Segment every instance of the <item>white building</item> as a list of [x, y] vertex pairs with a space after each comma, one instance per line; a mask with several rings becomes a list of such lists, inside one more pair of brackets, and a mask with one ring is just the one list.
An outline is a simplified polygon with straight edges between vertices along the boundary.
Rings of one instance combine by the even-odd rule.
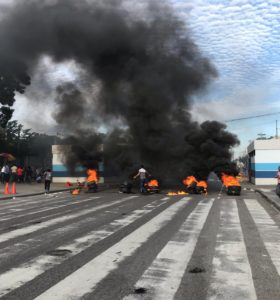
[[280, 139], [270, 139], [268, 140], [255, 140], [248, 146], [247, 150], [249, 158], [249, 171], [248, 169], [250, 183], [251, 182], [257, 185], [276, 185], [277, 181], [275, 177], [278, 170], [278, 166], [280, 166]]
[[[52, 164], [53, 182], [60, 183], [64, 183], [68, 182], [75, 183], [77, 182], [77, 180], [81, 182], [85, 181], [86, 177], [86, 169], [80, 166], [75, 169], [74, 174], [71, 174], [67, 168], [65, 164], [65, 153], [70, 152], [71, 152], [71, 146], [65, 145], [53, 145], [52, 148]], [[103, 174], [104, 170], [103, 167], [103, 163], [99, 163], [99, 172], [100, 178], [99, 183], [104, 183], [104, 179]]]

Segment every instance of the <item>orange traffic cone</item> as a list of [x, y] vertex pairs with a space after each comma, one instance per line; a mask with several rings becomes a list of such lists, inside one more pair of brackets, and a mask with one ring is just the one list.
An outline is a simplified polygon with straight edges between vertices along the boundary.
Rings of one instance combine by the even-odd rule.
[[5, 196], [6, 194], [10, 194], [9, 187], [9, 185], [7, 181], [6, 183], [4, 191]]
[[16, 194], [16, 184], [17, 183], [13, 182], [12, 187], [12, 194]]

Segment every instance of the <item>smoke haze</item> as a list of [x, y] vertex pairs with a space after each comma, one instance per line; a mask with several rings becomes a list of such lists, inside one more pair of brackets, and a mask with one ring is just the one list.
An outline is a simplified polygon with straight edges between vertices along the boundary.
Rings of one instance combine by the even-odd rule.
[[[140, 13], [128, 8], [127, 4], [120, 0], [101, 1], [71, 0], [33, 1], [16, 1], [0, 21], [0, 66], [21, 82], [23, 90], [29, 83], [25, 77], [36, 72], [36, 67], [41, 58], [46, 55], [58, 63], [74, 60], [86, 74], [83, 78], [82, 85], [78, 80], [57, 86], [53, 103], [57, 108], [54, 117], [58, 124], [72, 135], [67, 141], [74, 144], [74, 153], [68, 161], [72, 169], [75, 164], [92, 165], [100, 160], [99, 142], [104, 143], [105, 162], [112, 172], [130, 174], [141, 162], [156, 176], [164, 178], [171, 177], [176, 179], [192, 174], [205, 178], [209, 172], [214, 170], [231, 169], [230, 162], [231, 158], [230, 149], [239, 142], [235, 136], [227, 132], [223, 124], [208, 121], [201, 124], [192, 121], [190, 116], [191, 96], [205, 87], [209, 81], [217, 76], [214, 66], [200, 53], [184, 23], [178, 18], [166, 1], [146, 1], [141, 7]], [[108, 128], [108, 134], [101, 137], [96, 131], [102, 122]]]

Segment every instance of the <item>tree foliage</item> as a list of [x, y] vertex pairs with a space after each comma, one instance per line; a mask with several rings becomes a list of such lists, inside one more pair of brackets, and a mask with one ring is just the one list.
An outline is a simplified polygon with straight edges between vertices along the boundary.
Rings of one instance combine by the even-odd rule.
[[41, 134], [34, 132], [30, 129], [24, 129], [23, 125], [19, 124], [18, 121], [8, 121], [5, 128], [0, 128], [0, 153], [5, 152], [13, 154], [17, 159], [18, 163], [23, 165], [30, 162], [30, 158], [35, 157], [37, 162], [41, 166], [45, 166], [50, 163], [51, 155], [51, 146], [58, 141], [56, 136], [50, 136], [45, 134]]
[[21, 62], [9, 59], [6, 57], [1, 56], [0, 65], [0, 104], [2, 105], [0, 108], [0, 127], [5, 128], [8, 122], [11, 118], [13, 113], [12, 107], [15, 101], [16, 92], [23, 94], [26, 88], [30, 83], [30, 78], [27, 73], [27, 69], [25, 65]]

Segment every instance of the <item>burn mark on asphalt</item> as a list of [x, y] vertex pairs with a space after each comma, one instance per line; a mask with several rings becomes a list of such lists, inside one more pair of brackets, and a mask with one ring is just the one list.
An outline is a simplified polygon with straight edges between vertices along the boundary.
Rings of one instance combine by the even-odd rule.
[[63, 249], [55, 249], [57, 250], [53, 250], [47, 251], [47, 254], [53, 256], [64, 256], [73, 252], [71, 250]]
[[203, 268], [197, 267], [194, 268], [189, 271], [189, 273], [194, 273], [192, 274], [199, 273], [203, 273], [207, 271]]
[[148, 291], [147, 290], [146, 288], [138, 287], [140, 288], [136, 288], [134, 291], [135, 294], [144, 294]]
[[41, 220], [37, 220], [33, 222], [30, 223], [33, 224], [39, 224], [43, 222]]

